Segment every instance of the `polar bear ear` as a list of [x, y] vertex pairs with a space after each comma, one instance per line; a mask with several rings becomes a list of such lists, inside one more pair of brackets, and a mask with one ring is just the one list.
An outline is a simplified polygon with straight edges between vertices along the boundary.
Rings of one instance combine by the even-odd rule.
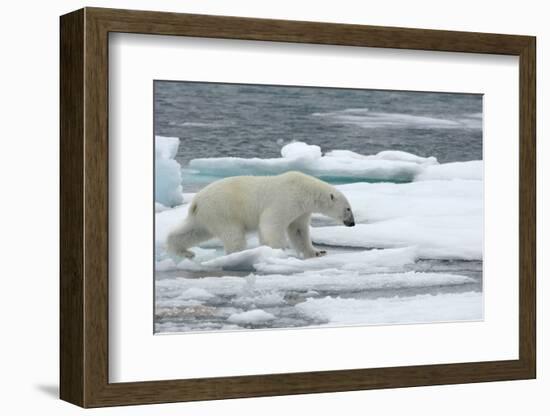
[[332, 201], [334, 201], [335, 197], [334, 198], [334, 194], [331, 193], [330, 196]]

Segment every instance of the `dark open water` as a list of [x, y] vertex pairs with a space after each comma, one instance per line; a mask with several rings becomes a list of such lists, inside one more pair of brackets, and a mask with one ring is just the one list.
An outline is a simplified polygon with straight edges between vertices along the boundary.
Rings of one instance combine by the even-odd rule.
[[482, 160], [482, 131], [481, 126], [482, 96], [478, 94], [462, 94], [293, 87], [155, 81], [155, 135], [174, 136], [181, 138], [178, 160], [183, 166], [192, 158], [233, 156], [240, 157], [279, 157], [282, 144], [293, 140], [319, 145], [323, 151], [345, 149], [364, 154], [373, 154], [387, 149], [407, 151], [422, 156], [436, 156], [440, 162]]

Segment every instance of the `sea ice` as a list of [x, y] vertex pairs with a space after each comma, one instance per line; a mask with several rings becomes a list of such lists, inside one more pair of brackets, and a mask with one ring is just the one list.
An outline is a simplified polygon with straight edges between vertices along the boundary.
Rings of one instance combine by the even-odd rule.
[[[185, 218], [194, 193], [181, 194], [181, 170], [174, 158], [177, 151], [178, 138], [157, 138], [158, 148], [156, 152], [157, 167], [168, 167], [161, 182], [173, 199], [155, 198], [155, 269], [161, 277], [155, 280], [156, 295], [155, 312], [160, 320], [154, 325], [157, 331], [238, 329], [244, 327], [280, 327], [318, 325], [384, 324], [473, 320], [482, 319], [482, 293], [460, 293], [480, 284], [462, 265], [457, 270], [442, 264], [421, 272], [414, 264], [423, 259], [454, 260], [482, 260], [483, 253], [483, 161], [440, 163], [433, 157], [425, 157], [399, 151], [384, 151], [368, 156], [345, 150], [333, 150], [323, 155], [320, 147], [300, 142], [288, 143], [281, 151], [282, 157], [270, 159], [218, 158], [192, 160], [186, 175], [195, 175], [208, 181], [221, 177], [242, 174], [276, 174], [295, 169], [332, 182], [356, 182], [336, 186], [350, 201], [356, 221], [355, 228], [345, 227], [331, 219], [314, 213], [311, 232], [313, 243], [327, 245], [327, 256], [303, 260], [291, 249], [281, 250], [259, 245], [256, 232], [247, 237], [247, 250], [225, 256], [221, 242], [215, 238], [190, 249], [195, 253], [194, 259], [180, 259], [167, 256], [164, 245], [168, 233]], [[369, 122], [385, 122], [376, 115]], [[403, 118], [402, 123], [413, 123], [417, 121]], [[433, 293], [414, 296], [410, 293]], [[350, 112], [344, 116], [359, 116]], [[438, 294], [440, 286], [447, 288]]]

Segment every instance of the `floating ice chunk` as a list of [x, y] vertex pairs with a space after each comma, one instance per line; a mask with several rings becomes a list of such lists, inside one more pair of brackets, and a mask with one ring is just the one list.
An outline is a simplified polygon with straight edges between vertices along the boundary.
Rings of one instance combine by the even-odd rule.
[[449, 215], [428, 217], [416, 216], [404, 217], [366, 224], [358, 224], [352, 228], [340, 226], [324, 227], [312, 227], [312, 240], [317, 243], [348, 247], [387, 248], [395, 247], [416, 246], [419, 258], [428, 259], [447, 259], [482, 260], [482, 246], [483, 226], [482, 217], [478, 215]]
[[423, 157], [402, 151], [392, 150], [386, 150], [373, 155], [364, 155], [348, 150], [332, 150], [323, 155], [320, 147], [302, 142], [293, 142], [283, 146], [281, 152], [282, 158], [247, 158], [229, 157], [192, 159], [189, 164], [189, 178], [198, 177], [221, 177], [241, 175], [274, 175], [293, 170], [297, 170], [330, 181], [352, 180], [356, 181], [361, 180], [368, 182], [388, 181], [393, 182], [410, 182], [414, 180], [445, 179], [482, 179], [483, 161], [456, 162], [439, 165], [435, 156]]
[[309, 145], [303, 142], [292, 142], [282, 147], [281, 152], [282, 158], [295, 159], [312, 159], [312, 160], [321, 158], [322, 156], [321, 148], [316, 145]]
[[450, 180], [455, 179], [478, 180], [483, 180], [483, 161], [468, 161], [466, 162], [455, 162], [442, 164], [438, 165], [428, 166], [421, 172], [419, 172], [415, 178], [416, 181], [433, 180]]
[[398, 182], [408, 182], [413, 180], [415, 176], [423, 170], [423, 165], [411, 162], [377, 159], [360, 159], [344, 157], [323, 157], [316, 159], [306, 158], [270, 158], [266, 159], [256, 158], [249, 158], [225, 157], [221, 158], [214, 158], [194, 159], [190, 161], [189, 166], [198, 175], [207, 175], [215, 177], [221, 177], [243, 175], [274, 175], [283, 173], [288, 171], [295, 170], [327, 180], [342, 179], [372, 181], [380, 181], [384, 180]]
[[175, 159], [179, 143], [179, 138], [171, 137], [155, 136], [155, 201], [166, 206], [174, 206], [182, 203], [181, 170], [181, 166]]
[[202, 265], [209, 268], [216, 268], [224, 270], [233, 270], [240, 271], [254, 270], [254, 265], [268, 259], [287, 257], [283, 250], [279, 249], [274, 249], [267, 246], [258, 247], [230, 254], [204, 262]]
[[384, 180], [400, 182], [412, 181], [426, 166], [438, 162], [433, 156], [427, 158], [400, 151], [386, 151], [367, 156], [345, 150], [333, 150], [323, 157], [320, 146], [310, 145], [303, 142], [293, 142], [283, 146], [281, 152], [282, 158], [243, 158], [231, 157], [194, 159], [189, 162], [190, 174], [205, 176], [220, 177], [240, 175], [273, 175], [292, 170], [297, 170], [317, 177], [329, 179], [347, 179], [371, 181], [379, 181]]
[[296, 305], [296, 309], [313, 318], [326, 321], [325, 325], [384, 324], [400, 323], [400, 324], [460, 321], [471, 321], [483, 319], [483, 305], [482, 294], [478, 292], [467, 292], [432, 295], [420, 295], [409, 297], [401, 297], [370, 299], [348, 299], [337, 297], [327, 297], [319, 299], [308, 298], [305, 302]]
[[230, 315], [228, 319], [229, 322], [237, 324], [255, 324], [264, 323], [275, 319], [275, 316], [258, 308], [253, 310], [247, 311]]

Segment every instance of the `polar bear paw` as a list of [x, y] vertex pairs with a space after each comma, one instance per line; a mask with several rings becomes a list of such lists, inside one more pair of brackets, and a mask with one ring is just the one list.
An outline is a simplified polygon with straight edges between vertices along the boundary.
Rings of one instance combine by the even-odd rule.
[[321, 257], [327, 255], [327, 252], [324, 250], [318, 250], [320, 251], [315, 251], [314, 255], [316, 256], [314, 257]]

